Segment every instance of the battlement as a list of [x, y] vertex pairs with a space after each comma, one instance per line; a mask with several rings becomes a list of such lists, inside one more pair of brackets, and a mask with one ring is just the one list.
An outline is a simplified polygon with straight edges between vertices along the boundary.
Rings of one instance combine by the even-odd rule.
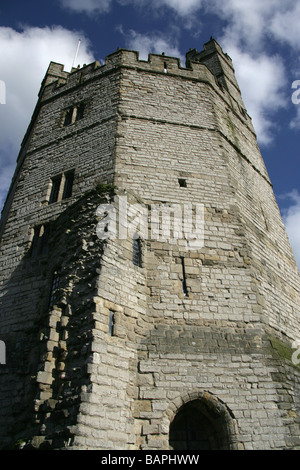
[[148, 60], [140, 60], [138, 51], [123, 49], [119, 49], [106, 57], [103, 65], [98, 60], [92, 63], [78, 68], [74, 68], [69, 72], [64, 71], [64, 66], [55, 62], [51, 62], [48, 69], [42, 84], [43, 89], [52, 84], [51, 90], [52, 94], [56, 90], [65, 85], [65, 88], [76, 86], [90, 79], [113, 72], [122, 67], [139, 69], [145, 71], [164, 74], [175, 74], [200, 80], [209, 81], [217, 85], [213, 75], [206, 66], [196, 62], [190, 62], [188, 67], [182, 66], [179, 58], [151, 53], [148, 56]]
[[150, 53], [147, 60], [140, 59], [138, 51], [120, 48], [106, 57], [104, 62], [101, 66], [99, 60], [87, 65], [75, 67], [69, 72], [64, 70], [64, 65], [59, 63], [51, 62], [41, 86], [43, 87], [58, 81], [57, 86], [67, 83], [78, 73], [87, 77], [96, 71], [104, 73], [123, 66], [128, 67], [138, 67], [144, 70], [160, 73], [175, 73], [186, 74], [186, 76], [193, 76], [200, 79], [211, 79], [212, 77], [207, 74], [207, 68], [217, 81], [222, 67], [221, 60], [219, 63], [219, 70], [211, 66], [207, 58], [216, 55], [220, 57], [231, 69], [234, 74], [234, 70], [231, 59], [227, 54], [223, 52], [219, 44], [213, 38], [207, 43], [205, 43], [203, 51], [199, 52], [195, 49], [191, 49], [186, 55], [185, 65], [181, 65], [181, 59], [173, 56], [166, 56], [165, 53], [159, 54]]
[[227, 106], [247, 120], [250, 127], [252, 126], [251, 120], [247, 114], [238, 85], [231, 59], [213, 38], [204, 45], [203, 51], [199, 52], [195, 49], [191, 49], [186, 55], [186, 62], [183, 66], [181, 58], [158, 54], [150, 53], [147, 60], [140, 59], [138, 51], [124, 49], [120, 49], [106, 56], [103, 65], [98, 61], [72, 69], [70, 72], [65, 71], [62, 64], [51, 62], [41, 86], [39, 97], [43, 101], [57, 97], [60, 93], [64, 93], [91, 81], [123, 69], [129, 69], [138, 70], [145, 73], [166, 75], [188, 80], [207, 83], [227, 102]]

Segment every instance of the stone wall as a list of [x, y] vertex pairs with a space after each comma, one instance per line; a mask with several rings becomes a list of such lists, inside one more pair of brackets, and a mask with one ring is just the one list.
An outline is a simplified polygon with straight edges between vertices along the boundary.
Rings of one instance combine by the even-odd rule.
[[[7, 364], [1, 367], [1, 447], [9, 446], [22, 439], [30, 446], [46, 448], [105, 449], [169, 449], [170, 426], [190, 402], [217, 430], [214, 445], [219, 448], [242, 449], [276, 449], [299, 448], [299, 369], [291, 362], [293, 341], [299, 338], [299, 275], [252, 125], [232, 76], [226, 90], [226, 81], [233, 72], [229, 59], [215, 42], [211, 40], [204, 55], [190, 54], [187, 69], [175, 58], [151, 54], [148, 61], [140, 61], [136, 52], [120, 50], [107, 57], [104, 65], [94, 63], [67, 74], [59, 64], [51, 64], [42, 85], [38, 103], [21, 149], [15, 174], [2, 218], [1, 259], [1, 289], [2, 301], [0, 338], [7, 345]], [[189, 203], [203, 208], [204, 245], [194, 250], [180, 232], [161, 240], [165, 227], [141, 236], [141, 264], [133, 264], [133, 235], [100, 239], [97, 227], [106, 213], [96, 210], [105, 203], [118, 210], [120, 198], [127, 201], [128, 208], [143, 207], [150, 223], [154, 208], [183, 207]], [[53, 178], [74, 169], [73, 195], [50, 205], [49, 199]], [[46, 251], [33, 256], [35, 228], [51, 223], [51, 230]], [[67, 111], [84, 103], [83, 117], [64, 126]], [[212, 72], [222, 63], [225, 83], [220, 84]]]

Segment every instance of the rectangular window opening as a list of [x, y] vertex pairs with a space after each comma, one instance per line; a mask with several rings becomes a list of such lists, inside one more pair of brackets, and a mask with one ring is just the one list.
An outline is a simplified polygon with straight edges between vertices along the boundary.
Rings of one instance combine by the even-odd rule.
[[72, 107], [73, 108], [69, 108], [66, 112], [64, 120], [64, 126], [67, 126], [71, 124], [72, 122], [74, 108]]
[[72, 170], [65, 173], [55, 177], [51, 179], [51, 190], [49, 199], [48, 203], [51, 204], [71, 197], [72, 195], [73, 185], [75, 172], [76, 171]]
[[82, 104], [78, 106], [76, 112], [76, 121], [81, 120], [83, 118], [84, 114], [84, 104]]
[[179, 180], [178, 178], [179, 186], [182, 187], [187, 187], [186, 179], [184, 179], [180, 178]]
[[57, 177], [52, 179], [52, 185], [51, 192], [49, 200], [49, 204], [53, 203], [58, 201], [59, 194], [61, 181], [61, 176]]
[[37, 255], [38, 251], [40, 235], [41, 226], [39, 226], [34, 228], [34, 233], [33, 238], [31, 244], [31, 257], [35, 257]]
[[49, 239], [50, 235], [51, 227], [50, 223], [46, 223], [48, 224], [38, 226], [34, 228], [34, 233], [33, 238], [31, 244], [31, 249], [30, 253], [31, 257], [42, 256], [47, 255], [49, 250]]
[[65, 177], [64, 188], [62, 199], [64, 199], [68, 198], [72, 196], [72, 192], [74, 177], [74, 171], [71, 172], [67, 173], [66, 173]]
[[85, 107], [83, 103], [80, 104], [76, 106], [73, 106], [67, 109], [65, 113], [63, 125], [64, 127], [72, 124], [77, 121], [81, 120], [84, 116], [84, 113]]
[[49, 249], [49, 240], [51, 227], [49, 222], [48, 224], [44, 225], [43, 228], [43, 232], [41, 236], [41, 246], [40, 251], [41, 255], [45, 255], [48, 253]]

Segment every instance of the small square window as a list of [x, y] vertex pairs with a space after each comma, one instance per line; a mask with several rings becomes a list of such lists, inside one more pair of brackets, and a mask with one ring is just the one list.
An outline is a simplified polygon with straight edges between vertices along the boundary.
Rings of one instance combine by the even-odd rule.
[[182, 187], [187, 187], [186, 179], [184, 179], [180, 178], [179, 180], [178, 178], [179, 186]]

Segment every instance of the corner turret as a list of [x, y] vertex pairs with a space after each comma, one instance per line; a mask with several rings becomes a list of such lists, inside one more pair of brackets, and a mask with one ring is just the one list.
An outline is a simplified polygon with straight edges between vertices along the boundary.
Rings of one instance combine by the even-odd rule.
[[224, 53], [221, 47], [215, 39], [211, 38], [209, 42], [205, 43], [203, 51], [199, 52], [195, 49], [190, 50], [186, 55], [186, 67], [191, 67], [191, 62], [199, 62], [206, 65], [210, 71], [214, 74], [219, 85], [227, 91], [237, 102], [243, 109], [245, 106], [242, 99], [241, 92], [236, 79], [235, 72], [231, 59], [228, 54]]

